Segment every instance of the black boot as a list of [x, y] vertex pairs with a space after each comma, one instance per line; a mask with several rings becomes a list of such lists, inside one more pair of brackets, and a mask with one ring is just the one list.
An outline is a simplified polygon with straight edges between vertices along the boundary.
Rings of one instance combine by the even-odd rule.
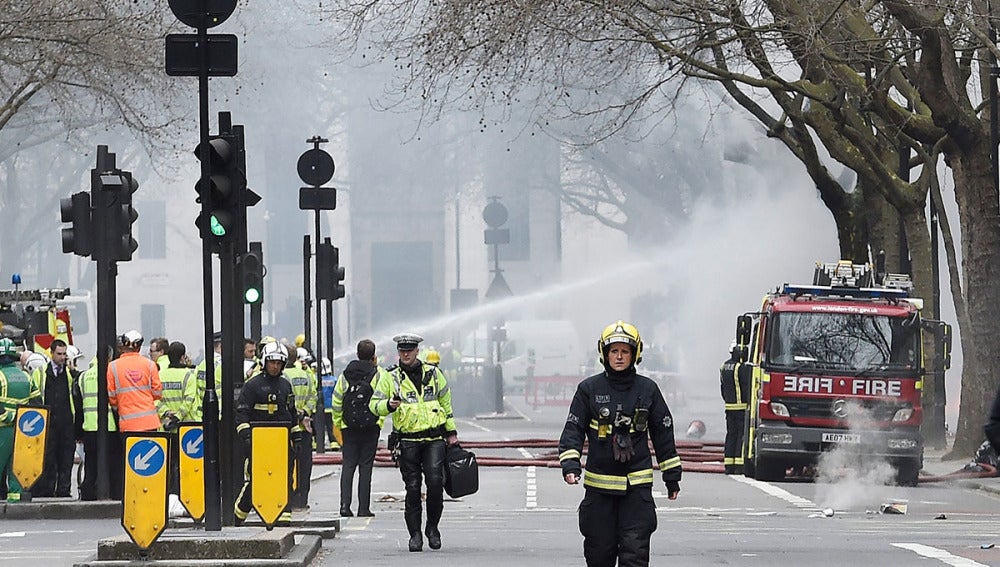
[[431, 549], [436, 550], [441, 548], [441, 536], [439, 531], [437, 527], [427, 526], [425, 533], [428, 539], [428, 544]]
[[422, 551], [423, 541], [421, 534], [418, 531], [410, 536], [408, 543], [408, 548], [410, 552], [418, 552]]
[[354, 515], [350, 509], [349, 507], [341, 507], [340, 512], [340, 516], [343, 517], [353, 517]]

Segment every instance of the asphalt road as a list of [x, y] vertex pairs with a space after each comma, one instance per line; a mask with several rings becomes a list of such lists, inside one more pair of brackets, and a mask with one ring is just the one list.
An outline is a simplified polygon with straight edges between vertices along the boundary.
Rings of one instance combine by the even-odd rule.
[[[651, 565], [717, 566], [721, 565], [760, 566], [788, 565], [825, 566], [833, 564], [895, 566], [930, 565], [976, 566], [1000, 564], [1000, 498], [942, 482], [910, 488], [879, 485], [847, 474], [830, 483], [800, 482], [763, 483], [737, 476], [690, 473], [684, 475], [680, 499], [669, 501], [661, 484], [655, 489], [659, 526], [653, 536]], [[484, 567], [519, 565], [555, 567], [582, 565], [582, 536], [578, 533], [576, 508], [583, 495], [582, 486], [568, 486], [562, 481], [559, 469], [537, 467], [491, 468], [481, 468], [481, 492], [457, 501], [447, 501], [441, 527], [444, 544], [442, 550], [409, 554], [402, 512], [402, 485], [396, 469], [376, 468], [372, 494], [385, 501], [374, 503], [375, 519], [349, 518], [337, 540], [326, 540], [318, 565], [365, 564], [404, 566], [468, 564]], [[556, 438], [566, 409], [544, 408], [536, 410], [516, 404], [527, 420], [462, 420], [463, 437], [470, 439]], [[336, 505], [339, 493], [339, 476], [333, 476], [314, 485], [315, 498]], [[879, 514], [881, 504], [906, 505], [906, 514]], [[507, 456], [524, 456], [539, 449], [509, 450]]]
[[[667, 501], [661, 484], [656, 487], [659, 527], [652, 539], [652, 565], [716, 566], [721, 565], [762, 566], [786, 565], [819, 566], [849, 564], [889, 566], [934, 565], [964, 566], [1000, 565], [1000, 498], [944, 482], [909, 488], [883, 486], [844, 476], [831, 483], [799, 482], [765, 483], [717, 474], [685, 473], [679, 500]], [[373, 565], [417, 567], [423, 565], [468, 565], [490, 567], [516, 565], [554, 567], [583, 565], [582, 540], [577, 528], [576, 507], [583, 495], [583, 486], [566, 486], [557, 468], [523, 467], [482, 467], [479, 493], [447, 504], [441, 526], [444, 545], [441, 550], [408, 553], [402, 511], [403, 486], [396, 468], [376, 468], [373, 486], [375, 519], [347, 518], [337, 539], [326, 540], [315, 565]], [[97, 539], [124, 533], [116, 520], [0, 521], [0, 565], [70, 565], [94, 555]], [[516, 419], [461, 419], [460, 434], [467, 440], [557, 438], [566, 408], [531, 408], [513, 399]], [[311, 504], [314, 514], [335, 512], [339, 502], [339, 466], [316, 466], [313, 474], [328, 474], [312, 486]], [[488, 453], [522, 458], [550, 450], [511, 448]], [[881, 503], [906, 504], [906, 515], [878, 514]], [[685, 410], [675, 411], [683, 427]], [[833, 508], [833, 516], [823, 515], [825, 508]]]

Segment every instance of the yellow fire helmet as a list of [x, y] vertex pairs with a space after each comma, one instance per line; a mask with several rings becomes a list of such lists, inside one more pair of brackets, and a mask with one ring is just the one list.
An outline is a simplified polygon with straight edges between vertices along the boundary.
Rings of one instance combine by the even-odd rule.
[[604, 364], [605, 349], [615, 343], [625, 343], [631, 345], [635, 351], [635, 364], [641, 363], [642, 343], [640, 335], [636, 327], [619, 319], [617, 322], [607, 326], [603, 331], [598, 342], [598, 350], [600, 363]]
[[428, 364], [431, 364], [437, 366], [440, 362], [441, 358], [439, 353], [435, 350], [429, 350], [426, 355], [425, 360]]
[[300, 333], [295, 337], [294, 342], [295, 346], [298, 348], [303, 346], [305, 342], [306, 338], [304, 334], [305, 333]]

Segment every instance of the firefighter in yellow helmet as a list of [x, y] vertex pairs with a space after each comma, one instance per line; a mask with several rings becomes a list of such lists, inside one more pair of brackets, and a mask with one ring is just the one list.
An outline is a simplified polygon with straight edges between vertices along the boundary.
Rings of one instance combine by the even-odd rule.
[[[657, 461], [655, 468], [660, 471], [670, 500], [677, 499], [680, 490], [681, 462], [676, 450], [671, 413], [656, 383], [650, 379], [637, 373], [635, 365], [642, 360], [642, 343], [638, 330], [630, 324], [620, 320], [605, 328], [598, 341], [598, 354], [604, 370], [580, 383], [572, 401], [559, 444], [559, 456], [565, 483], [573, 485], [583, 480], [585, 495], [579, 510], [579, 526], [584, 539], [584, 556], [589, 567], [617, 565], [624, 567], [649, 566], [650, 538], [658, 524], [651, 490], [654, 483], [654, 466], [649, 448], [651, 438]], [[582, 474], [581, 457], [585, 439], [589, 445], [586, 472]]]
[[441, 361], [441, 357], [438, 351], [432, 349], [427, 352], [425, 359], [425, 362], [434, 366], [437, 367], [439, 366]]

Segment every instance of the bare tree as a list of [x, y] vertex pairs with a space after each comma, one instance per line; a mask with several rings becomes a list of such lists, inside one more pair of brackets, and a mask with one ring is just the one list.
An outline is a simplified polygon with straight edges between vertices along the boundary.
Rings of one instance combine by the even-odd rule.
[[94, 0], [86, 2], [0, 0], [0, 175], [0, 182], [5, 187], [0, 215], [4, 245], [0, 265], [4, 272], [27, 263], [29, 244], [36, 242], [43, 231], [56, 231], [59, 199], [78, 189], [88, 167], [93, 167], [94, 146], [111, 133], [126, 131], [154, 162], [174, 153], [180, 118], [189, 113], [190, 105], [176, 105], [179, 82], [168, 78], [163, 71], [163, 37], [174, 19], [163, 3], [150, 0]]
[[[984, 101], [989, 69], [979, 63], [997, 48], [987, 41], [985, 0], [747, 0], [656, 0], [637, 2], [618, 0], [557, 0], [424, 2], [420, 0], [340, 1], [330, 10], [345, 23], [349, 38], [365, 38], [359, 48], [395, 59], [402, 76], [397, 93], [400, 101], [415, 101], [431, 118], [445, 106], [481, 107], [527, 100], [536, 103], [541, 116], [582, 118], [593, 122], [595, 138], [612, 134], [637, 117], [669, 111], [676, 91], [690, 85], [690, 79], [717, 83], [804, 164], [836, 222], [843, 256], [867, 260], [871, 243], [888, 238], [896, 221], [903, 225], [918, 293], [929, 299], [931, 270], [925, 204], [941, 158], [951, 174], [959, 207], [964, 262], [959, 275], [964, 287], [955, 295], [957, 311], [963, 315], [961, 338], [965, 359], [960, 420], [955, 450], [968, 453], [979, 445], [988, 404], [1000, 384], [1000, 353], [988, 347], [998, 332], [1000, 293], [991, 269], [1000, 259], [999, 195], [990, 174], [987, 111], [977, 101]], [[827, 168], [823, 152], [857, 173], [856, 187], [843, 187]], [[599, 94], [609, 89], [623, 95], [612, 101]], [[953, 253], [948, 264], [959, 274]]]

